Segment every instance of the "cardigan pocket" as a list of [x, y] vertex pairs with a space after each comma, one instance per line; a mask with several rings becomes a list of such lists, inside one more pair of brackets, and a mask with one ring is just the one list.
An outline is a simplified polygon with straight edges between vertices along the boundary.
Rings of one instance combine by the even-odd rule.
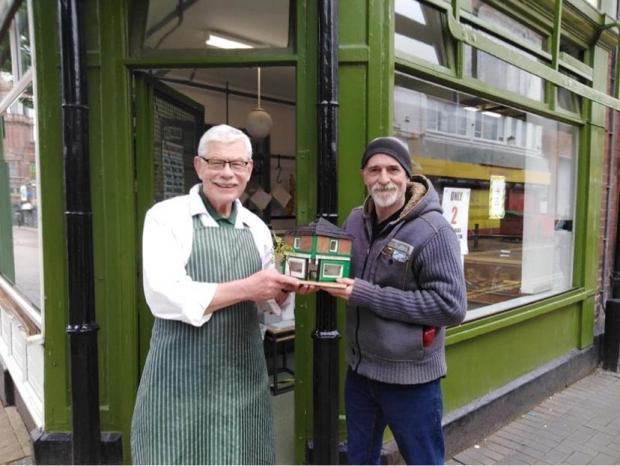
[[360, 317], [361, 323], [359, 331], [359, 341], [363, 354], [375, 359], [395, 362], [418, 361], [425, 355], [422, 338], [422, 327], [394, 320], [390, 320], [379, 317], [367, 309], [360, 309]]

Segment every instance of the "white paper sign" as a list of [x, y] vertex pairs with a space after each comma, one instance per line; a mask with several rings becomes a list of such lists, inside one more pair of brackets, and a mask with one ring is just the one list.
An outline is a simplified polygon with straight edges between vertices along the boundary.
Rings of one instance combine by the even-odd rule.
[[276, 184], [271, 193], [274, 199], [284, 208], [286, 207], [292, 197], [286, 189], [280, 184]]
[[445, 187], [443, 191], [443, 197], [442, 202], [443, 214], [453, 228], [459, 241], [462, 256], [468, 254], [468, 245], [467, 240], [468, 222], [470, 199], [470, 188], [457, 188]]
[[491, 175], [490, 179], [489, 200], [489, 219], [503, 219], [505, 216], [505, 193], [506, 189], [505, 176]]
[[272, 199], [272, 196], [268, 193], [261, 189], [259, 189], [250, 197], [250, 201], [256, 205], [259, 209], [264, 210]]

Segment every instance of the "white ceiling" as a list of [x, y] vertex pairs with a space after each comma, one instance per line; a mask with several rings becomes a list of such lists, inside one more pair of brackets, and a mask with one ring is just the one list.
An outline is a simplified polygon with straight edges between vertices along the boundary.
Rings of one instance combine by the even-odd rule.
[[[256, 94], [257, 90], [257, 67], [250, 68], [210, 68], [176, 69], [156, 72], [156, 75], [164, 79], [168, 78], [176, 79], [225, 88], [227, 81], [230, 89]], [[295, 67], [261, 67], [261, 96], [273, 97], [294, 102], [296, 94], [295, 89]]]
[[[220, 33], [230, 38], [242, 40], [257, 47], [287, 47], [289, 27], [289, 0], [269, 0], [269, 2], [253, 0], [184, 0], [181, 14], [177, 9], [178, 0], [151, 0], [148, 7], [145, 42], [146, 47], [162, 49], [194, 49], [207, 47], [205, 42], [210, 32]], [[156, 31], [150, 30], [159, 24]]]

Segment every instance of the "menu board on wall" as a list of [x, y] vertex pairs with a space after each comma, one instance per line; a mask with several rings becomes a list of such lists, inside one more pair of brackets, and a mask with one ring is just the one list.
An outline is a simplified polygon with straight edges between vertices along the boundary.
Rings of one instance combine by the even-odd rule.
[[161, 146], [162, 156], [163, 194], [164, 198], [168, 198], [184, 194], [184, 184], [183, 145], [164, 139]]
[[204, 127], [202, 109], [193, 107], [175, 97], [174, 93], [159, 83], [155, 90], [153, 123], [154, 177], [154, 194], [157, 201], [185, 194], [198, 180], [193, 167], [193, 160], [197, 149], [198, 141]]

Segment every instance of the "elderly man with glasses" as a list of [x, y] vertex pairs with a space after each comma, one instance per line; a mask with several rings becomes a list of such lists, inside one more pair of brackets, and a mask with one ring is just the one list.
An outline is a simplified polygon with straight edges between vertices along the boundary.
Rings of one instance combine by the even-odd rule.
[[251, 144], [245, 133], [226, 125], [218, 125], [208, 130], [200, 140], [194, 168], [202, 183], [193, 187], [188, 194], [160, 202], [149, 210], [145, 219], [143, 238], [143, 274], [145, 298], [155, 318], [149, 350], [138, 392], [133, 418], [131, 442], [133, 461], [137, 464], [271, 464], [275, 461], [268, 379], [257, 319], [256, 304], [277, 311], [290, 304], [289, 294], [299, 288], [298, 280], [281, 274], [274, 269], [271, 233], [259, 218], [243, 207], [238, 198], [244, 191], [252, 173]]

